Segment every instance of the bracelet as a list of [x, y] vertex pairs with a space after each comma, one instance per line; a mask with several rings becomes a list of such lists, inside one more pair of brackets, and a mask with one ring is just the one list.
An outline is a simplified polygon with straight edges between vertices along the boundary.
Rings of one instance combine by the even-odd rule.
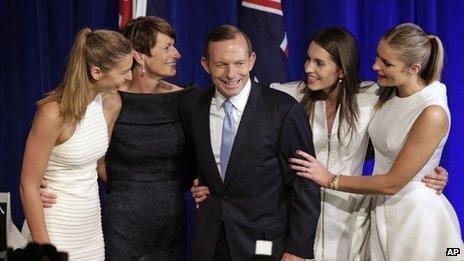
[[329, 187], [330, 189], [339, 190], [339, 183], [341, 176], [339, 175], [335, 175], [329, 185]]

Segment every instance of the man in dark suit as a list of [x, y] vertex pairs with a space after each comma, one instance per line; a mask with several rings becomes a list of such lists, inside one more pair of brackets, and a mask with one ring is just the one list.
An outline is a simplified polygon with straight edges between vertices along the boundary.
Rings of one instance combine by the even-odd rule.
[[208, 186], [211, 193], [198, 207], [196, 215], [192, 250], [193, 260], [251, 260], [257, 239], [273, 241], [273, 255], [284, 260], [296, 260], [313, 257], [313, 247], [320, 206], [319, 188], [315, 183], [297, 176], [288, 166], [288, 158], [295, 155], [295, 150], [300, 149], [315, 155], [307, 117], [301, 105], [287, 94], [268, 88], [264, 88], [250, 79], [250, 73], [256, 59], [247, 36], [237, 28], [226, 24], [213, 30], [206, 41], [202, 66], [211, 75], [214, 86], [186, 96], [181, 105], [181, 111], [191, 154], [201, 186]]

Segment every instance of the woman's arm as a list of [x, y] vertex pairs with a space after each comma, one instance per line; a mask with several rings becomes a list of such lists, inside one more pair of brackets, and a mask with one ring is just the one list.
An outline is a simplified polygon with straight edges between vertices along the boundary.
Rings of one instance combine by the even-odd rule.
[[104, 156], [98, 160], [97, 163], [97, 170], [98, 176], [100, 180], [106, 183], [107, 182], [107, 178], [106, 165], [105, 158]]
[[[109, 93], [103, 93], [102, 96], [103, 105], [103, 110], [108, 129], [108, 136], [109, 141], [111, 140], [112, 132], [116, 121], [119, 115], [122, 105], [121, 96], [117, 93], [113, 94]], [[106, 170], [105, 155], [97, 161], [97, 172], [99, 177], [103, 182], [107, 182], [107, 174]]]
[[[449, 124], [447, 115], [443, 108], [439, 106], [432, 105], [424, 109], [414, 123], [410, 131], [405, 143], [389, 171], [383, 175], [367, 176], [340, 176], [338, 189], [343, 191], [364, 194], [384, 194], [391, 195], [395, 194], [409, 182], [417, 174], [430, 158], [447, 132]], [[330, 184], [334, 177], [327, 169], [314, 158], [303, 152], [296, 152], [305, 159], [290, 159], [291, 164], [291, 168], [297, 170], [299, 175], [312, 179], [320, 185], [326, 187], [330, 187]]]
[[39, 243], [51, 243], [47, 232], [40, 194], [40, 190], [42, 179], [46, 169], [51, 152], [61, 133], [62, 129], [62, 124], [58, 116], [58, 104], [54, 103], [47, 103], [39, 108], [34, 119], [26, 144], [24, 153], [20, 183], [20, 192], [23, 208], [33, 241]]

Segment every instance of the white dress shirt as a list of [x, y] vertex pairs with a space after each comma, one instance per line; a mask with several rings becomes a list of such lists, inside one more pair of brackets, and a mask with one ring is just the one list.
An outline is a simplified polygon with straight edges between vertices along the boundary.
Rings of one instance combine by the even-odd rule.
[[[212, 149], [218, 170], [221, 175], [220, 160], [220, 156], [222, 133], [222, 129], [223, 123], [225, 116], [225, 111], [223, 107], [223, 103], [227, 99], [220, 93], [216, 86], [216, 90], [212, 98], [210, 109], [210, 129], [211, 143]], [[251, 82], [249, 78], [244, 87], [239, 94], [230, 98], [229, 99], [233, 106], [233, 112], [235, 133], [237, 132], [245, 107], [246, 106], [251, 89]]]

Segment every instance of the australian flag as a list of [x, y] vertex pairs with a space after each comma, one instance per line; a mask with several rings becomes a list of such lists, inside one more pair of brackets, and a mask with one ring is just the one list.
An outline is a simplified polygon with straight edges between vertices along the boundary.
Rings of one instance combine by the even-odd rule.
[[170, 20], [168, 18], [167, 4], [165, 0], [119, 0], [119, 25], [121, 28], [131, 20], [139, 17], [144, 16], [151, 15], [160, 17], [166, 20]]
[[240, 12], [239, 21], [239, 26], [249, 37], [252, 43], [255, 52], [257, 56], [257, 60], [253, 69], [252, 74], [253, 78], [260, 83], [266, 86], [273, 82], [283, 82], [288, 81], [288, 58], [287, 39], [285, 29], [282, 5], [280, 0], [243, 0]]

